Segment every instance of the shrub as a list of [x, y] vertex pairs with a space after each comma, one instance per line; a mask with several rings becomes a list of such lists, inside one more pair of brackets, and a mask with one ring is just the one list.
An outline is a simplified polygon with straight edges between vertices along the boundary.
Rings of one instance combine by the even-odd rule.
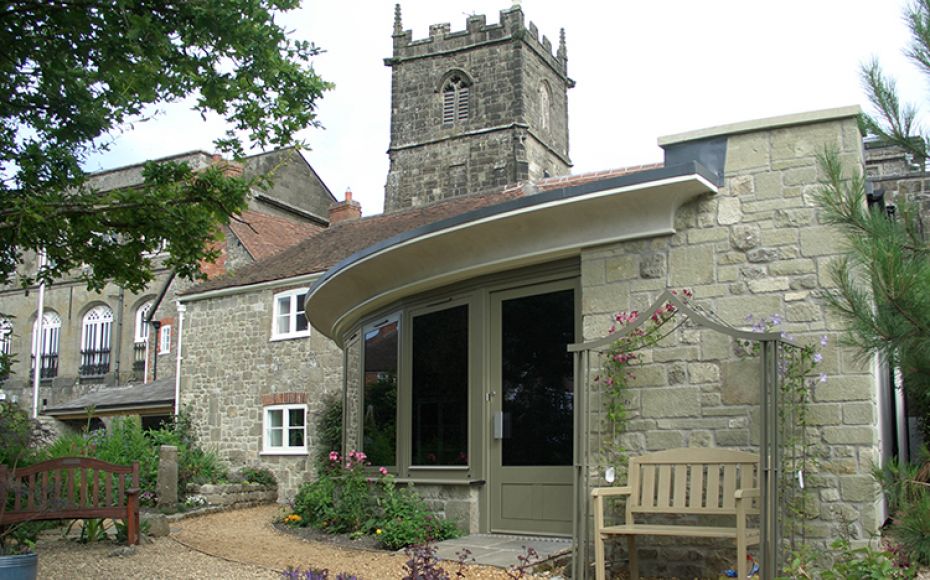
[[18, 405], [8, 401], [0, 401], [0, 438], [2, 442], [0, 446], [0, 464], [11, 467], [27, 465], [33, 461], [35, 453], [31, 447], [33, 428], [33, 422], [28, 413]]
[[399, 549], [407, 546], [455, 537], [459, 533], [453, 523], [439, 518], [432, 514], [423, 500], [410, 488], [398, 489], [393, 478], [382, 467], [380, 482], [380, 498], [375, 499], [376, 491], [368, 476], [366, 455], [361, 452], [351, 451], [344, 463], [338, 452], [332, 450], [327, 457], [327, 465], [321, 469], [317, 480], [301, 485], [293, 504], [293, 512], [301, 517], [298, 525], [308, 525], [325, 532], [334, 533], [364, 534], [375, 531], [381, 544], [388, 549]]
[[328, 523], [332, 521], [335, 510], [334, 502], [335, 484], [334, 480], [326, 474], [321, 474], [316, 481], [301, 484], [293, 503], [293, 511], [302, 517], [300, 524], [304, 527], [308, 525], [321, 530], [326, 530]]
[[326, 469], [330, 464], [330, 450], [342, 449], [342, 424], [343, 406], [341, 397], [337, 392], [325, 396], [322, 403], [322, 409], [317, 419], [317, 435], [320, 454], [317, 459], [320, 469]]
[[379, 500], [382, 516], [377, 525], [380, 532], [378, 539], [383, 546], [392, 550], [400, 549], [408, 546], [453, 538], [459, 534], [458, 530], [452, 522], [434, 516], [425, 503], [412, 488], [397, 489], [393, 476], [388, 475], [381, 478], [382, 495]]
[[269, 486], [277, 485], [277, 481], [275, 476], [269, 469], [261, 467], [256, 468], [252, 467], [247, 467], [240, 470], [240, 474], [245, 482], [254, 483]]
[[921, 565], [930, 565], [930, 494], [924, 493], [917, 500], [909, 504], [906, 509], [902, 510], [891, 531], [892, 535], [900, 544], [903, 552], [909, 560]]
[[899, 459], [889, 461], [882, 467], [873, 467], [872, 475], [879, 484], [888, 503], [889, 510], [892, 514], [896, 514], [911, 503], [919, 499], [925, 492], [927, 479], [930, 474], [930, 461], [927, 450], [922, 449], [918, 463], [908, 463]]
[[833, 542], [831, 546], [835, 552], [832, 560], [808, 545], [803, 545], [801, 549], [793, 553], [784, 570], [785, 575], [779, 578], [783, 579], [858, 580], [901, 580], [914, 578], [916, 572], [905, 565], [901, 566], [900, 559], [895, 553], [866, 546], [852, 549], [847, 539], [842, 538]]
[[852, 549], [846, 540], [841, 539], [833, 542], [832, 547], [839, 551], [832, 568], [823, 572], [822, 576], [823, 580], [883, 579], [912, 578], [916, 575], [913, 570], [897, 568], [895, 564], [895, 558], [891, 553], [868, 546]]
[[139, 417], [119, 417], [114, 419], [106, 430], [64, 435], [57, 440], [42, 453], [43, 458], [53, 458], [71, 456], [81, 456], [92, 457], [113, 463], [127, 465], [138, 460], [140, 467], [140, 488], [145, 492], [156, 492], [159, 456], [158, 450], [161, 445], [178, 446], [179, 490], [185, 490], [189, 483], [212, 483], [224, 480], [227, 473], [216, 454], [202, 449], [198, 446], [189, 420], [183, 412], [175, 421], [155, 430], [143, 430]]

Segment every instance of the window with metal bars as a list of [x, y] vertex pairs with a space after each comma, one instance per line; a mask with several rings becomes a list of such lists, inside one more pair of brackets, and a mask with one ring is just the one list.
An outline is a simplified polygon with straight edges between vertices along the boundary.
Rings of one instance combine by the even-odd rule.
[[82, 337], [81, 362], [79, 373], [81, 377], [101, 377], [110, 371], [111, 333], [113, 318], [112, 310], [107, 306], [101, 305], [93, 308], [84, 316], [82, 328]]
[[13, 326], [10, 320], [0, 316], [0, 354], [8, 355], [12, 354], [12, 340]]
[[30, 366], [30, 377], [34, 376], [35, 368], [35, 359], [38, 351], [40, 358], [39, 367], [41, 379], [51, 379], [56, 377], [58, 373], [58, 362], [60, 345], [61, 323], [61, 317], [55, 311], [47, 311], [43, 314], [41, 336], [38, 335], [38, 323], [35, 324], [33, 331], [32, 356], [32, 362]]
[[454, 75], [449, 78], [443, 86], [442, 93], [443, 102], [442, 113], [442, 121], [444, 126], [451, 126], [465, 122], [469, 119], [470, 95], [470, 86], [468, 80], [459, 75]]

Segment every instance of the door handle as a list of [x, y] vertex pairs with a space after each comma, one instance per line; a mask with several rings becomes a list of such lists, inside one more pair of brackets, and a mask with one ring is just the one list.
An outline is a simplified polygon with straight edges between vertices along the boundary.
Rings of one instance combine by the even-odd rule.
[[510, 414], [502, 411], [493, 414], [493, 439], [500, 440], [510, 438], [511, 434]]

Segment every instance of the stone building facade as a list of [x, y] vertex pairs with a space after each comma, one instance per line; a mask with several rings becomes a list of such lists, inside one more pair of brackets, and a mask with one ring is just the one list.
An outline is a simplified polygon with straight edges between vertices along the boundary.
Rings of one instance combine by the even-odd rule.
[[469, 16], [464, 31], [451, 32], [450, 24], [431, 25], [429, 38], [413, 40], [411, 30], [403, 31], [399, 5], [396, 9], [393, 37], [393, 55], [384, 62], [392, 68], [390, 166], [385, 193], [385, 212], [431, 203], [448, 197], [477, 193], [525, 180], [565, 174], [569, 172], [567, 90], [575, 84], [567, 75], [567, 55], [563, 30], [556, 52], [546, 36], [541, 39], [534, 23], [526, 27], [520, 6], [501, 11], [499, 24], [487, 25], [484, 15]]
[[[398, 426], [398, 477], [414, 482], [438, 507], [472, 531], [504, 531], [495, 521], [495, 482], [504, 475], [494, 464], [498, 442], [492, 434], [497, 352], [495, 297], [532, 287], [576, 287], [578, 342], [604, 337], [617, 311], [645, 309], [666, 289], [691, 288], [697, 304], [732, 326], [748, 328], [747, 317], [781, 317], [780, 328], [802, 343], [826, 342], [817, 369], [827, 380], [812, 380], [806, 431], [818, 463], [803, 474], [812, 518], [806, 525], [808, 540], [826, 542], [837, 534], [836, 521], [848, 520], [855, 537], [864, 540], [876, 531], [885, 516], [870, 469], [881, 460], [884, 416], [875, 368], [838, 343], [844, 324], [826, 309], [819, 296], [832, 287], [828, 264], [845, 251], [840, 234], [820, 222], [814, 198], [820, 177], [816, 156], [827, 147], [835, 147], [849, 171], [864, 171], [862, 140], [856, 124], [857, 107], [743, 123], [659, 139], [665, 151], [664, 167], [635, 171], [613, 178], [544, 179], [524, 186], [518, 199], [501, 198], [477, 211], [414, 229], [350, 256], [312, 285], [307, 301], [310, 321], [345, 349], [346, 449], [363, 447], [370, 409], [365, 401], [364, 338], [378, 321], [400, 316], [398, 407], [409, 409], [417, 395], [409, 373], [417, 318], [445, 304], [467, 304], [471, 313], [468, 419], [470, 430], [467, 468], [422, 468], [409, 455], [410, 427]], [[610, 431], [597, 385], [591, 385], [589, 464], [595, 486], [603, 483], [608, 466], [622, 471], [622, 459], [604, 459], [603, 448], [621, 444], [632, 454], [681, 446], [709, 446], [759, 451], [760, 438], [759, 359], [741, 358], [731, 340], [702, 329], [682, 328], [653, 350], [643, 351], [629, 397], [630, 424], [621, 437]], [[646, 575], [703, 575], [730, 565], [732, 548], [724, 544], [654, 543], [639, 554]], [[657, 210], [669, 213], [669, 227], [645, 228]], [[548, 223], [547, 241], [523, 232], [537, 230], [540, 223]], [[495, 220], [509, 243], [499, 249]], [[589, 212], [584, 203], [616, 204]], [[669, 200], [669, 190], [682, 192], [677, 206]], [[364, 301], [354, 286], [365, 279]], [[637, 208], [628, 222], [623, 218], [628, 208]], [[564, 207], [552, 208], [555, 193]], [[400, 410], [399, 422], [412, 412]], [[613, 556], [623, 562], [622, 547]]]
[[[84, 409], [74, 409], [67, 403], [76, 399], [95, 407], [96, 415], [107, 415], [108, 396], [94, 404], [94, 393], [115, 387], [138, 385], [160, 379], [162, 384], [175, 376], [180, 318], [175, 305], [175, 294], [192, 286], [189, 281], [176, 279], [155, 255], [154, 279], [144, 291], [135, 294], [109, 283], [101, 292], [90, 291], [76, 278], [58, 280], [45, 288], [45, 328], [43, 332], [43, 357], [38, 406], [59, 418], [70, 419], [87, 416]], [[335, 199], [296, 149], [287, 148], [245, 158], [240, 168], [206, 152], [190, 152], [162, 160], [187, 163], [197, 170], [217, 163], [247, 176], [268, 175], [268, 184], [251, 192], [248, 209], [225, 230], [217, 263], [202, 265], [206, 276], [216, 277], [267, 256], [328, 226], [327, 208]], [[15, 283], [0, 289], [0, 321], [9, 331], [0, 342], [0, 347], [16, 356], [12, 376], [0, 386], [6, 396], [30, 408], [32, 401], [32, 356], [37, 306], [37, 286], [25, 291]], [[103, 191], [140, 185], [143, 165], [137, 164], [91, 174], [90, 185]], [[162, 418], [174, 413], [173, 389], [162, 389], [170, 393], [156, 404], [146, 400], [134, 406], [121, 397], [116, 414], [130, 412]], [[23, 268], [35, 271], [35, 255], [28, 256]]]
[[[873, 365], [861, 362], [855, 350], [839, 346], [844, 324], [827, 309], [820, 296], [833, 287], [828, 266], [845, 249], [840, 233], [821, 223], [813, 196], [820, 185], [816, 154], [827, 148], [837, 148], [848, 171], [863, 171], [862, 144], [853, 109], [802, 122], [800, 117], [722, 128], [717, 135], [691, 134], [659, 140], [666, 150], [724, 136], [726, 150], [722, 184], [717, 194], [688, 204], [678, 211], [674, 236], [605, 246], [581, 252], [585, 337], [603, 337], [615, 311], [646, 309], [664, 289], [692, 288], [699, 305], [733, 326], [745, 328], [765, 317], [777, 315], [784, 321], [775, 329], [791, 334], [799, 344], [815, 344], [827, 337], [815, 373], [826, 372], [825, 381], [812, 380], [806, 432], [816, 467], [803, 474], [813, 519], [806, 522], [806, 539], [828, 543], [841, 532], [838, 521], [850, 521], [854, 537], [866, 541], [883, 522], [883, 507], [870, 469], [881, 462], [880, 388]], [[628, 431], [617, 440], [632, 454], [677, 447], [704, 446], [757, 450], [760, 443], [759, 360], [738, 356], [735, 342], [715, 331], [687, 329], [650, 351], [645, 351], [629, 394], [631, 417]], [[658, 550], [640, 552], [654, 575], [692, 576], [729, 566], [730, 552], [680, 544]], [[613, 434], [595, 431], [591, 443], [593, 450], [615, 441]], [[602, 413], [590, 419], [601, 426], [609, 426]]]
[[[465, 32], [450, 33], [448, 24], [432, 26], [429, 40], [413, 41], [395, 17], [390, 161], [385, 214], [342, 222], [278, 255], [182, 295], [187, 317], [181, 401], [190, 402], [203, 437], [231, 462], [265, 465], [277, 471], [285, 498], [313, 474], [311, 464], [318, 393], [343, 392], [344, 452], [389, 440], [378, 461], [402, 483], [413, 483], [433, 508], [471, 532], [572, 534], [589, 527], [588, 485], [575, 466], [588, 466], [591, 485], [605, 485], [608, 468], [622, 469], [624, 458], [604, 451], [622, 445], [632, 454], [675, 447], [716, 447], [760, 451], [759, 360], [740, 356], [733, 341], [705, 330], [683, 327], [653, 349], [642, 350], [627, 402], [630, 420], [625, 433], [612, 431], [598, 386], [565, 374], [547, 378], [545, 399], [575, 426], [589, 422], [590, 432], [569, 431], [574, 450], [590, 450], [560, 463], [513, 466], [508, 461], [504, 350], [522, 330], [505, 322], [507, 305], [534, 304], [526, 323], [551, 317], [540, 297], [565, 297], [571, 319], [551, 357], [560, 357], [568, 344], [605, 337], [617, 311], [644, 310], [666, 290], [690, 288], [695, 304], [729, 325], [748, 328], [747, 317], [780, 317], [779, 327], [801, 343], [824, 342], [810, 394], [805, 432], [817, 461], [801, 474], [809, 500], [808, 540], [828, 542], [841, 519], [864, 542], [885, 517], [870, 470], [881, 461], [887, 420], [877, 366], [838, 344], [845, 326], [824, 305], [820, 296], [832, 288], [828, 265], [845, 251], [840, 234], [821, 222], [814, 198], [821, 176], [816, 155], [834, 147], [850, 172], [866, 171], [856, 106], [734, 124], [660, 139], [665, 155], [662, 164], [569, 176], [567, 118], [562, 121], [566, 88], [564, 41], [554, 56], [516, 7], [502, 13], [500, 26], [486, 26], [482, 16], [469, 17]], [[644, 542], [640, 557], [645, 575], [705, 577], [733, 564], [730, 544]], [[291, 289], [305, 297], [299, 307], [311, 324], [304, 336], [273, 340], [281, 296]], [[368, 345], [391, 326], [395, 335], [395, 365], [370, 367]], [[550, 141], [542, 138], [543, 108], [532, 109], [543, 79], [548, 83]], [[297, 413], [293, 454], [276, 433], [291, 428], [278, 408]], [[452, 310], [463, 314], [443, 333], [417, 334]], [[395, 387], [393, 402], [373, 390], [382, 379]], [[456, 364], [443, 377], [427, 364], [438, 359]], [[485, 75], [495, 74], [492, 91], [482, 90]], [[579, 561], [574, 572], [584, 577], [586, 561]], [[622, 567], [622, 545], [612, 555]], [[574, 406], [587, 397], [591, 408]]]
[[[184, 295], [181, 303], [185, 311], [180, 393], [182, 407], [190, 410], [194, 425], [202, 443], [231, 465], [266, 467], [274, 472], [279, 482], [279, 498], [292, 498], [300, 484], [314, 477], [317, 455], [316, 423], [327, 399], [342, 391], [342, 353], [330, 340], [311, 329], [307, 335], [282, 339], [274, 338], [275, 296], [296, 288], [306, 289], [307, 280], [286, 279], [261, 289], [241, 288], [215, 295], [208, 293]], [[299, 405], [305, 412], [305, 451], [294, 454], [288, 450], [272, 451], [265, 447], [266, 408], [282, 404]]]

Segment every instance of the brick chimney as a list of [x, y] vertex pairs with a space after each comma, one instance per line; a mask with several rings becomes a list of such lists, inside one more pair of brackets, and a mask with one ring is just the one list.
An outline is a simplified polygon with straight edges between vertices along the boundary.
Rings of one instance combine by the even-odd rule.
[[243, 173], [243, 168], [241, 164], [225, 160], [220, 154], [212, 154], [211, 164], [220, 168], [226, 177], [241, 177]]
[[353, 200], [351, 190], [347, 189], [345, 193], [345, 201], [333, 203], [329, 208], [329, 215], [330, 225], [345, 221], [359, 219], [362, 214], [361, 206], [359, 202]]

